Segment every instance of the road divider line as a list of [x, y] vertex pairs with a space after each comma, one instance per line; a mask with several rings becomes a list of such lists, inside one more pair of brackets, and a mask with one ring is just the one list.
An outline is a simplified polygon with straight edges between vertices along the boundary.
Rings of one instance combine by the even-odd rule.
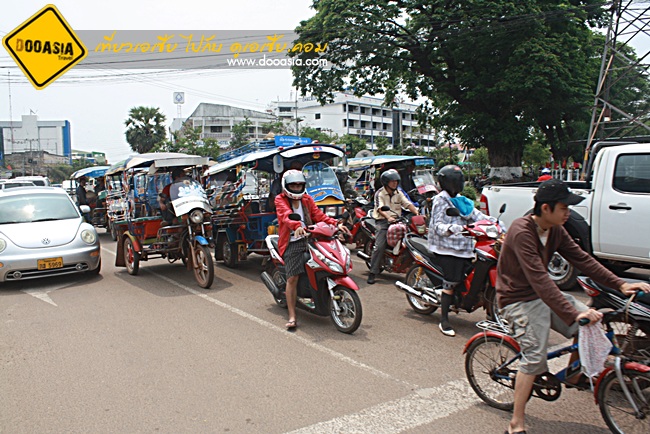
[[352, 433], [385, 434], [401, 432], [431, 423], [437, 420], [467, 409], [481, 402], [465, 379], [454, 380], [434, 388], [420, 389], [405, 397], [379, 404], [362, 410], [356, 413], [343, 416], [292, 431], [288, 434], [308, 434], [339, 433], [343, 432]]

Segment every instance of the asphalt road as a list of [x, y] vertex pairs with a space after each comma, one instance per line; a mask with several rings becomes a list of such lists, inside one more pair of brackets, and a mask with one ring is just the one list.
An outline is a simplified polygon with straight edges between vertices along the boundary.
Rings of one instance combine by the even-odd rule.
[[[353, 336], [337, 332], [329, 318], [321, 318], [299, 311], [299, 326], [296, 332], [285, 331], [286, 311], [277, 306], [259, 278], [262, 258], [254, 256], [235, 271], [218, 264], [212, 290], [199, 289], [189, 271], [160, 259], [142, 263], [139, 276], [129, 276], [123, 268], [114, 268], [115, 243], [101, 233], [103, 265], [101, 277], [78, 276], [0, 285], [0, 433], [90, 432], [95, 433], [227, 433], [422, 433], [443, 432], [466, 433], [502, 433], [511, 414], [490, 408], [478, 399], [465, 380], [463, 345], [477, 330], [473, 324], [485, 317], [483, 311], [451, 317], [458, 336], [447, 338], [438, 331], [438, 313], [425, 317], [415, 314], [394, 284], [399, 275], [382, 275], [373, 287], [365, 284], [366, 266], [355, 257], [353, 277], [359, 284], [364, 313], [362, 325]], [[534, 399], [529, 403], [529, 433], [608, 433], [590, 393], [565, 390], [557, 402]], [[564, 342], [555, 335], [552, 344]]]

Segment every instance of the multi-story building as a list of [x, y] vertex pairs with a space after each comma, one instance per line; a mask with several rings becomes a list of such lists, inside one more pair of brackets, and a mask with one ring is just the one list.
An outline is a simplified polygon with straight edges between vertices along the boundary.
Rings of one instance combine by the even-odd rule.
[[100, 165], [104, 165], [108, 164], [107, 159], [105, 153], [96, 151], [72, 150], [72, 161], [80, 160], [84, 160], [88, 162]]
[[39, 121], [36, 115], [23, 115], [21, 121], [0, 121], [0, 160], [4, 159], [5, 155], [14, 154], [42, 154], [42, 151], [54, 155], [67, 157], [68, 162], [70, 162], [71, 154], [71, 145], [70, 122], [66, 120], [60, 121]]
[[313, 97], [306, 97], [291, 101], [277, 101], [273, 103], [273, 110], [275, 115], [289, 125], [295, 124], [298, 119], [299, 128], [311, 127], [332, 136], [355, 135], [367, 141], [369, 149], [374, 149], [376, 140], [381, 137], [385, 137], [392, 146], [402, 146], [414, 143], [420, 146], [434, 146], [436, 142], [436, 137], [433, 132], [419, 126], [416, 115], [417, 104], [402, 102], [397, 102], [391, 107], [385, 106], [382, 98], [370, 97], [357, 97], [351, 94], [340, 92], [334, 94], [334, 102], [322, 105]]
[[220, 146], [225, 147], [229, 146], [232, 138], [232, 127], [248, 119], [251, 123], [248, 133], [248, 138], [254, 141], [263, 139], [268, 131], [262, 125], [277, 121], [276, 117], [269, 113], [218, 104], [200, 103], [191, 115], [186, 120], [175, 119], [171, 127], [172, 131], [176, 131], [182, 128], [185, 123], [194, 128], [200, 128], [202, 140], [208, 138], [217, 140]]

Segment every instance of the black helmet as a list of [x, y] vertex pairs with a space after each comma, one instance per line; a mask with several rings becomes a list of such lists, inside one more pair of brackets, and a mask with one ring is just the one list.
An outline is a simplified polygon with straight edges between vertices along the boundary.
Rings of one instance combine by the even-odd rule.
[[393, 169], [389, 169], [382, 173], [380, 177], [380, 181], [382, 185], [382, 186], [386, 187], [389, 181], [401, 181], [401, 178], [397, 170]]
[[446, 191], [452, 198], [463, 191], [464, 183], [464, 176], [462, 170], [457, 165], [446, 165], [438, 171], [438, 180], [442, 189]]
[[335, 169], [335, 173], [338, 181], [341, 187], [343, 187], [347, 181], [349, 176], [347, 171], [344, 168], [338, 167]]

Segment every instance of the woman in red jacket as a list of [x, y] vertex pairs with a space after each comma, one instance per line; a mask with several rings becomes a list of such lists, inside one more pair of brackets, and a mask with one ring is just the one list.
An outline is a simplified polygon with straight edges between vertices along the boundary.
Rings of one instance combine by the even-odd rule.
[[[320, 222], [336, 225], [337, 220], [326, 215], [317, 207], [312, 197], [305, 193], [306, 181], [302, 172], [297, 170], [289, 170], [282, 176], [282, 193], [277, 196], [274, 201], [279, 225], [279, 236], [278, 247], [285, 263], [286, 285], [286, 298], [289, 318], [286, 325], [286, 329], [293, 329], [297, 326], [296, 313], [297, 286], [299, 277], [305, 270], [306, 259], [304, 254], [307, 250], [306, 232], [304, 228], [315, 223]], [[289, 219], [289, 214], [297, 214], [302, 218], [298, 221]], [[342, 223], [337, 226], [345, 233], [350, 232]]]

